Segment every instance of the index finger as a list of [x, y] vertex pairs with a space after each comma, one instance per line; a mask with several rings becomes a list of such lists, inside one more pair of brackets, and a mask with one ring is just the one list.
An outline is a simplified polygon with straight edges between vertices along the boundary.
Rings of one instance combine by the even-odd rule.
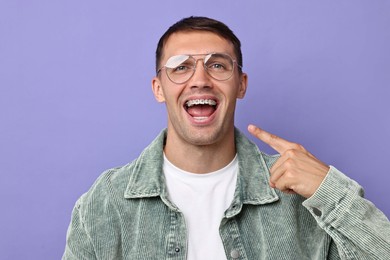
[[280, 137], [270, 133], [254, 125], [248, 125], [248, 130], [251, 134], [257, 138], [270, 146], [279, 153], [282, 154], [286, 151], [292, 149], [296, 146], [296, 144], [288, 141]]

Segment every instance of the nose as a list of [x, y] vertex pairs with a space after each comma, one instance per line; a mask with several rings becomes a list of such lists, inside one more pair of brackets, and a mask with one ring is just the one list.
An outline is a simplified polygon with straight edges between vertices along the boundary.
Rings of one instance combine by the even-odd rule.
[[202, 88], [207, 87], [211, 87], [211, 82], [210, 77], [204, 66], [204, 64], [203, 59], [199, 59], [197, 60], [196, 61], [195, 68], [195, 72], [194, 73], [190, 80], [191, 86], [192, 88], [197, 87]]

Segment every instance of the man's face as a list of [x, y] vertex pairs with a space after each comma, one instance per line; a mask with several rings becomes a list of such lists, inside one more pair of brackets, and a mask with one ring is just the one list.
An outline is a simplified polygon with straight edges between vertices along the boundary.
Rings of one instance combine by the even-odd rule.
[[[237, 65], [235, 64], [233, 75], [228, 79], [223, 81], [219, 81], [211, 77], [205, 70], [203, 66], [203, 61], [204, 55], [194, 56], [198, 60], [196, 63], [196, 70], [193, 76], [187, 81], [181, 84], [171, 82], [166, 73], [165, 69], [161, 70], [158, 76], [152, 80], [152, 88], [157, 101], [166, 103], [168, 115], [168, 138], [174, 138], [174, 142], [196, 145], [208, 145], [217, 144], [227, 138], [233, 137], [234, 129], [234, 113], [237, 98], [243, 98], [245, 94], [247, 83], [247, 77], [245, 73], [240, 74]], [[222, 37], [210, 32], [193, 31], [189, 32], [180, 32], [172, 34], [168, 39], [163, 50], [160, 67], [166, 64], [167, 60], [174, 55], [189, 54], [193, 55], [215, 53], [225, 53], [236, 59], [234, 52], [233, 45]]]

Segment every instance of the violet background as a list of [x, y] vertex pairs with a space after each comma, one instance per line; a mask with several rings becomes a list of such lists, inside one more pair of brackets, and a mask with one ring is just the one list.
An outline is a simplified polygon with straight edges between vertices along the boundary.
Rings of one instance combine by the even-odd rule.
[[[169, 26], [181, 18], [191, 15], [211, 16], [224, 22], [241, 38], [244, 57], [244, 71], [249, 74], [249, 89], [245, 99], [239, 101], [236, 116], [236, 125], [244, 131], [249, 123], [254, 123], [273, 133], [292, 141], [299, 142], [324, 162], [334, 165], [365, 187], [367, 197], [390, 217], [390, 176], [387, 164], [390, 157], [390, 102], [390, 0], [299, 1], [220, 1], [201, 0], [188, 2], [167, 0], [163, 1], [110, 1], [0, 0], [0, 195], [1, 201], [0, 224], [0, 259], [60, 259], [64, 249], [66, 232], [74, 203], [81, 194], [87, 191], [97, 177], [106, 169], [132, 161], [154, 138], [166, 124], [165, 107], [154, 100], [150, 84], [154, 71], [154, 52], [158, 39]], [[262, 149], [269, 153], [275, 153], [269, 147], [256, 141]]]

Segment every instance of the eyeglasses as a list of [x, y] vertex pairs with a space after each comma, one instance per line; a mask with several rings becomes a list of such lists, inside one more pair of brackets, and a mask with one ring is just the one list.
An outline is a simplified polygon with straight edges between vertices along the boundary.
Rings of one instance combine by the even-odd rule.
[[[165, 69], [167, 77], [174, 83], [179, 84], [185, 83], [187, 81], [193, 76], [196, 70], [197, 60], [203, 60], [203, 66], [207, 73], [213, 78], [219, 81], [224, 81], [229, 79], [233, 74], [235, 63], [240, 68], [242, 67], [236, 63], [238, 62], [229, 55], [224, 53], [211, 53], [209, 54], [181, 55], [172, 56], [167, 60], [166, 64], [157, 71], [158, 75], [161, 71], [161, 70]], [[195, 59], [194, 56], [204, 56], [203, 58]]]

